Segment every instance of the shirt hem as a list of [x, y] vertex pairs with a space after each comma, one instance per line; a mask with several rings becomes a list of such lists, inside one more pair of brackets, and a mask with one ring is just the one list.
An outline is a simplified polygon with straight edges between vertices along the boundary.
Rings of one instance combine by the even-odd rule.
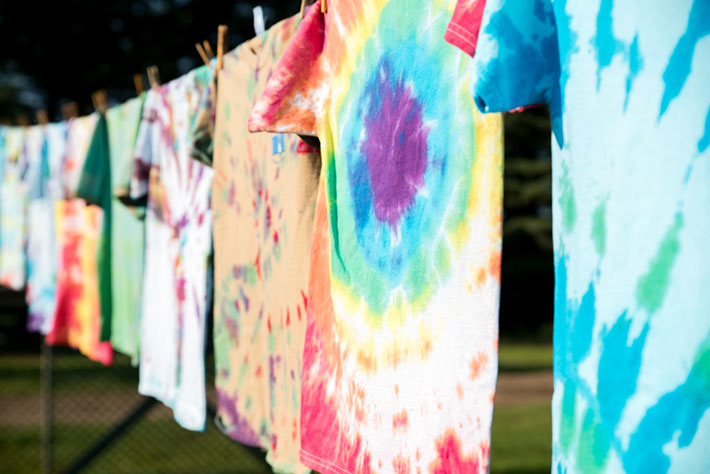
[[265, 450], [265, 449], [260, 439], [255, 441], [252, 439], [254, 438], [247, 435], [243, 436], [245, 437], [239, 436], [238, 427], [230, 427], [223, 424], [220, 420], [218, 416], [214, 416], [213, 420], [218, 429], [225, 435], [234, 441], [244, 445]]
[[477, 38], [462, 26], [454, 22], [450, 22], [444, 35], [444, 39], [450, 44], [460, 49], [473, 58], [475, 51], [477, 42]]
[[322, 473], [335, 474], [354, 474], [354, 473], [332, 462], [311, 453], [302, 448], [300, 451], [301, 462], [307, 467]]

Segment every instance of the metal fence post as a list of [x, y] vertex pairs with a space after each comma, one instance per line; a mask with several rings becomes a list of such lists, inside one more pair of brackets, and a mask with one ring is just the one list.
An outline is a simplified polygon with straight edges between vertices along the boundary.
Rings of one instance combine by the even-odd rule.
[[40, 385], [42, 405], [41, 436], [41, 469], [43, 474], [51, 474], [53, 470], [52, 459], [53, 403], [52, 358], [52, 347], [48, 345], [43, 341], [41, 344], [41, 366]]

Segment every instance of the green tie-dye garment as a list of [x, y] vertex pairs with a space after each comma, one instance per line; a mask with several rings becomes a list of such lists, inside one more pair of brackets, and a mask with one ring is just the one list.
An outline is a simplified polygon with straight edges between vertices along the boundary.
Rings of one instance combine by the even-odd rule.
[[104, 208], [104, 227], [100, 241], [98, 259], [100, 296], [102, 311], [102, 340], [109, 340], [115, 349], [132, 357], [133, 362], [137, 363], [139, 347], [139, 332], [142, 297], [145, 225], [136, 207], [125, 199], [128, 189], [133, 162], [133, 153], [143, 105], [143, 95], [109, 109], [97, 125], [83, 170], [79, 192], [81, 197]]

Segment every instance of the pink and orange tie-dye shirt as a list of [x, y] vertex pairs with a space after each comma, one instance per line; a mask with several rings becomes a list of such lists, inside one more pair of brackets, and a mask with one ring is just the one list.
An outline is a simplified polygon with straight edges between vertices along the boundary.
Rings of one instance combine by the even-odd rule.
[[500, 115], [484, 116], [478, 113], [468, 91], [468, 57], [442, 39], [453, 13], [455, 1], [395, 0], [344, 0], [329, 3], [327, 13], [321, 14], [319, 2], [311, 7], [250, 117], [250, 129], [318, 135], [323, 163], [315, 219], [302, 386], [301, 459], [305, 465], [324, 473], [402, 472], [469, 473], [487, 472], [489, 463], [490, 431], [496, 377], [502, 200], [502, 121]]
[[57, 274], [56, 305], [53, 326], [45, 339], [51, 345], [67, 345], [77, 349], [88, 357], [107, 365], [112, 364], [113, 352], [109, 342], [100, 342], [101, 320], [98, 286], [97, 247], [103, 224], [103, 210], [97, 206], [87, 205], [85, 201], [74, 197], [77, 189], [83, 166], [98, 117], [97, 113], [71, 120], [68, 126], [66, 153], [61, 174], [63, 189], [67, 199], [58, 201], [55, 205], [54, 212], [57, 247], [59, 253]]

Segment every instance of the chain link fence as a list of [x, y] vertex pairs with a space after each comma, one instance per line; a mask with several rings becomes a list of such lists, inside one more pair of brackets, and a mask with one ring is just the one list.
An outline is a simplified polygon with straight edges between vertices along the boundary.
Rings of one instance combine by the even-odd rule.
[[138, 368], [131, 366], [129, 357], [116, 354], [112, 367], [106, 367], [70, 349], [44, 346], [36, 335], [29, 334], [24, 330], [25, 314], [22, 294], [0, 290], [0, 456], [2, 460], [2, 473], [192, 473], [199, 472], [222, 473], [267, 473], [271, 471], [261, 451], [238, 444], [220, 432], [213, 422], [215, 401], [214, 384], [214, 365], [211, 355], [206, 358], [207, 377], [208, 423], [205, 433], [191, 432], [179, 427], [173, 419], [172, 411], [153, 399], [137, 394]]

